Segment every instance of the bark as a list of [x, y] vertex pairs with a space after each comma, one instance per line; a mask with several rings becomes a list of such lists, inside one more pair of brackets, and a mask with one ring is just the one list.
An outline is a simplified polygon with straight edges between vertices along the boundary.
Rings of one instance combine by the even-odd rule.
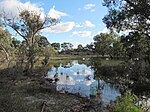
[[149, 66], [150, 64], [150, 54], [148, 54], [147, 59]]
[[26, 75], [31, 75], [33, 70], [34, 64], [34, 47], [33, 46], [29, 46], [28, 57], [26, 66], [26, 70], [24, 71], [26, 71]]
[[32, 70], [34, 65], [34, 42], [33, 38], [34, 36], [29, 33], [27, 37], [29, 39], [25, 42], [27, 43], [27, 47], [29, 48], [27, 54], [27, 58], [28, 56], [27, 60], [26, 67], [24, 71], [25, 71], [25, 75], [31, 75], [32, 74]]
[[100, 95], [101, 93], [101, 89], [100, 80], [98, 80], [98, 86], [97, 95]]
[[9, 54], [6, 49], [5, 49], [1, 43], [0, 42], [0, 47], [1, 47], [3, 52], [4, 52], [7, 62], [8, 61], [10, 60]]

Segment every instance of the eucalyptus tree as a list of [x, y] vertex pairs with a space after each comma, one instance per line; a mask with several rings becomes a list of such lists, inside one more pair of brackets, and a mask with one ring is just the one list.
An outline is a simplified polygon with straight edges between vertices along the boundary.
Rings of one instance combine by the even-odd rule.
[[50, 43], [45, 36], [38, 35], [37, 40], [38, 45], [41, 47], [45, 47], [50, 45]]
[[134, 30], [142, 32], [146, 34], [149, 32], [150, 10], [150, 1], [148, 0], [104, 0], [104, 1], [103, 5], [107, 7], [109, 11], [108, 15], [106, 15], [103, 19], [106, 24], [108, 28], [114, 28], [118, 30], [118, 31], [122, 30], [131, 29], [129, 30]]
[[94, 48], [96, 49], [94, 49], [97, 54], [98, 52], [98, 54], [103, 56], [108, 55], [109, 55], [114, 41], [114, 37], [113, 33], [101, 33], [95, 36], [94, 37]]
[[42, 64], [45, 66], [47, 66], [49, 62], [50, 56], [56, 55], [55, 54], [55, 50], [51, 45], [50, 43], [45, 36], [38, 35], [40, 36], [36, 37], [39, 38], [38, 41], [38, 47], [37, 47], [39, 51], [37, 53], [39, 54], [36, 54], [40, 56], [38, 57], [44, 57], [43, 61], [42, 59]]
[[119, 36], [119, 34], [116, 39], [115, 37], [110, 51], [110, 55], [113, 57], [119, 59], [117, 58], [122, 58], [126, 57], [126, 53], [125, 55], [126, 51], [126, 48], [122, 45], [124, 45], [124, 41], [123, 43], [122, 40], [123, 36]]
[[7, 30], [0, 28], [0, 50], [4, 53], [1, 53], [5, 55], [5, 58], [8, 62], [10, 59], [10, 51], [12, 46], [10, 45], [12, 45], [11, 40], [11, 35], [8, 30]]
[[68, 42], [65, 42], [61, 44], [61, 46], [62, 52], [66, 53], [70, 53], [71, 50], [73, 50], [73, 44], [72, 44]]
[[79, 52], [83, 52], [84, 48], [82, 45], [83, 44], [79, 44], [77, 47], [77, 51]]
[[60, 49], [60, 43], [57, 43], [55, 42], [50, 45], [58, 52]]
[[22, 10], [19, 15], [19, 17], [8, 17], [6, 13], [4, 11], [1, 15], [1, 17], [5, 24], [6, 25], [10, 27], [19, 35], [23, 38], [26, 43], [27, 55], [27, 61], [26, 68], [28, 73], [30, 74], [34, 65], [34, 61], [36, 54], [36, 48], [38, 40], [37, 39], [38, 36], [37, 36], [41, 31], [42, 29], [53, 26], [54, 25], [57, 23], [56, 19], [51, 18], [48, 16], [42, 17], [41, 15], [43, 14], [35, 12], [34, 11]]
[[94, 48], [94, 43], [89, 43], [91, 44], [87, 44], [85, 47], [88, 51], [92, 52]]
[[[134, 52], [129, 54], [134, 54], [135, 50], [136, 48], [136, 52], [140, 52], [140, 55], [137, 54], [136, 57], [140, 58], [141, 57], [143, 57], [150, 65], [150, 1], [148, 0], [104, 0], [104, 1], [103, 5], [107, 7], [109, 11], [107, 15], [103, 18], [103, 20], [107, 27], [113, 30], [121, 31], [125, 31], [127, 30], [131, 33], [125, 37], [131, 39], [128, 41], [130, 42], [126, 41], [128, 46], [128, 43], [132, 46], [132, 48], [134, 47], [133, 51], [131, 48], [129, 52], [130, 52]], [[134, 55], [132, 56], [134, 57], [136, 56]], [[140, 57], [138, 57], [139, 55]]]

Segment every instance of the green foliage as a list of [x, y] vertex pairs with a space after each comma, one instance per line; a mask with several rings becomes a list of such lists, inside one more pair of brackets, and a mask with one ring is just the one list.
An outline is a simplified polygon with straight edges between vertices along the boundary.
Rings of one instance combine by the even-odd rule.
[[51, 46], [58, 52], [60, 49], [60, 43], [52, 43]]
[[[104, 0], [104, 4], [103, 5], [107, 7], [109, 10], [108, 16], [107, 14], [104, 18], [105, 19], [103, 19], [106, 24], [108, 28], [114, 28], [118, 30], [118, 31], [128, 29], [135, 30], [143, 30], [144, 27], [145, 31], [148, 31], [147, 27], [150, 27], [145, 25], [145, 24], [149, 25], [149, 22], [146, 21], [150, 20], [149, 16], [150, 14], [150, 1], [146, 0]], [[143, 26], [143, 29], [139, 28], [139, 26]]]
[[15, 48], [18, 48], [20, 46], [21, 42], [22, 41], [15, 39], [17, 38], [12, 38], [12, 43]]
[[104, 23], [106, 24], [107, 28], [114, 30], [117, 30], [118, 32], [128, 30], [130, 33], [126, 36], [125, 37], [122, 42], [123, 42], [126, 53], [126, 55], [130, 58], [137, 58], [144, 59], [150, 66], [150, 46], [149, 48], [150, 42], [150, 30], [149, 32], [150, 26], [150, 5], [150, 1], [148, 0], [104, 0], [104, 4], [103, 5], [107, 7], [109, 11], [108, 15], [106, 15], [103, 19]]
[[38, 42], [39, 47], [45, 47], [49, 45], [50, 45], [50, 44], [46, 37], [38, 35], [39, 37], [39, 39], [37, 39], [37, 44]]
[[[41, 14], [38, 14], [35, 12], [34, 11], [22, 10], [19, 15], [21, 17], [17, 18], [13, 18], [15, 17], [10, 18], [9, 19], [5, 13], [1, 14], [2, 16], [2, 20], [4, 20], [5, 25], [9, 26], [19, 34], [24, 40], [26, 48], [25, 47], [21, 47], [24, 48], [20, 50], [24, 50], [27, 52], [21, 51], [22, 52], [26, 53], [27, 59], [26, 57], [27, 61], [26, 68], [29, 75], [31, 73], [33, 66], [34, 68], [34, 64], [36, 61], [36, 59], [35, 59], [39, 51], [41, 51], [41, 46], [44, 47], [46, 47], [49, 43], [46, 38], [47, 37], [39, 36], [40, 31], [45, 28], [49, 27], [56, 24], [56, 19], [53, 19], [46, 16], [43, 18], [41, 18]], [[16, 41], [14, 41], [14, 46], [16, 43]]]
[[5, 56], [5, 59], [9, 60], [10, 51], [12, 50], [12, 46], [11, 37], [11, 33], [10, 35], [9, 31], [5, 30], [1, 28], [0, 29], [0, 51], [2, 51]]
[[109, 55], [109, 54], [114, 42], [115, 36], [113, 33], [100, 33], [100, 34], [95, 36], [94, 39], [95, 43], [94, 41], [95, 48], [95, 52], [96, 52], [103, 56], [105, 55]]
[[71, 54], [71, 50], [73, 50], [73, 45], [72, 44], [68, 42], [65, 42], [61, 44], [61, 48], [63, 53], [66, 54]]
[[56, 52], [55, 51], [53, 47], [49, 46], [45, 47], [44, 47], [41, 52], [42, 56], [46, 57], [45, 56], [47, 57], [54, 56]]
[[73, 45], [72, 44], [68, 42], [69, 43], [65, 42], [61, 44], [61, 48], [65, 51], [67, 50], [71, 50], [73, 47]]
[[115, 107], [115, 112], [142, 112], [142, 111], [139, 107], [135, 106], [135, 103], [134, 105], [135, 102], [134, 103], [135, 98], [131, 93], [125, 93], [124, 96], [121, 97], [117, 103]]
[[78, 53], [79, 52], [82, 52], [84, 48], [80, 43], [77, 48]]
[[0, 42], [4, 44], [6, 44], [10, 46], [11, 42], [11, 35], [8, 30], [3, 30], [5, 29], [0, 28]]
[[125, 56], [125, 50], [123, 46], [123, 42], [122, 44], [121, 41], [119, 40], [121, 40], [119, 36], [118, 38], [116, 38], [113, 44], [113, 48], [112, 46], [110, 53], [113, 57], [121, 57]]
[[94, 47], [94, 43], [90, 43], [92, 44], [87, 44], [84, 49], [88, 51], [93, 51]]

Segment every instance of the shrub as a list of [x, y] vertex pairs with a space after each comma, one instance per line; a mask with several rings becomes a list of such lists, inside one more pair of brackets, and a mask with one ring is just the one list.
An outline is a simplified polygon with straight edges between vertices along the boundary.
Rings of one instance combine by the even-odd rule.
[[115, 108], [115, 112], [142, 112], [142, 111], [139, 107], [135, 106], [134, 101], [135, 97], [129, 92], [125, 93], [117, 102]]

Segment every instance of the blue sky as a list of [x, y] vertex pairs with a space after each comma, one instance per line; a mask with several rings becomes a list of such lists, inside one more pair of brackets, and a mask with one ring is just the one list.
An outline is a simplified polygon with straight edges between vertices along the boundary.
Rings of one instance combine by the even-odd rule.
[[[65, 42], [69, 42], [73, 44], [75, 47], [79, 44], [86, 45], [86, 44], [90, 44], [93, 40], [93, 36], [101, 32], [107, 32], [107, 30], [104, 23], [102, 22], [102, 18], [107, 14], [107, 10], [106, 7], [102, 6], [102, 4], [103, 0], [0, 0], [0, 12], [4, 9], [12, 14], [18, 14], [18, 9], [16, 8], [27, 8], [30, 10], [42, 10], [42, 13], [44, 13], [48, 14], [53, 17], [58, 19], [61, 21], [57, 25], [50, 29], [46, 29], [42, 31], [42, 35], [46, 36], [50, 42], [50, 43], [57, 42], [61, 43]], [[12, 30], [10, 32], [14, 33]]]

